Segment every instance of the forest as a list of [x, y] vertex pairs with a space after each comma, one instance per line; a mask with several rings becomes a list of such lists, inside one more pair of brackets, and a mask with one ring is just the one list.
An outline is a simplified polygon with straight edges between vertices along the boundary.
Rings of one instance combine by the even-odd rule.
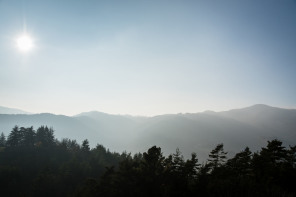
[[174, 154], [164, 156], [160, 147], [153, 146], [143, 153], [132, 154], [126, 152], [118, 153], [110, 151], [100, 144], [91, 149], [87, 139], [79, 143], [74, 139], [56, 139], [53, 128], [41, 126], [36, 130], [32, 127], [27, 128], [15, 126], [7, 137], [2, 133], [0, 137], [0, 186], [1, 196], [84, 196], [88, 197], [103, 196], [109, 197], [118, 196], [157, 196], [161, 197], [178, 196], [272, 196], [286, 197], [296, 196], [295, 180], [296, 176], [296, 146], [285, 147], [281, 141], [277, 139], [266, 142], [267, 146], [254, 153], [247, 147], [233, 157], [229, 159], [223, 144], [213, 145], [213, 150], [209, 152], [208, 160], [202, 163], [198, 162], [198, 155], [194, 153], [187, 160], [183, 157], [181, 151], [177, 148]]

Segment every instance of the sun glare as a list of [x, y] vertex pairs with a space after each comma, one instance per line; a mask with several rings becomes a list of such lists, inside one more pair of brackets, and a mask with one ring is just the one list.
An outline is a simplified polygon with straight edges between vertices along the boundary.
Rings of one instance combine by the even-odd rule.
[[18, 49], [23, 52], [27, 52], [31, 50], [33, 47], [34, 46], [32, 38], [28, 35], [24, 34], [17, 38], [16, 42], [17, 46]]

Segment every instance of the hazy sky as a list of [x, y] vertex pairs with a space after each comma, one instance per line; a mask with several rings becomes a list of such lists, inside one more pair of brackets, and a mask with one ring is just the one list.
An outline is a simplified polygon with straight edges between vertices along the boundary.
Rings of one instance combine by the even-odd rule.
[[[71, 115], [84, 111], [96, 110], [115, 114], [152, 115], [168, 113], [197, 112], [208, 110], [218, 111], [247, 106], [259, 103], [282, 107], [296, 108], [296, 0], [235, 0], [231, 1], [209, 0], [200, 1], [196, 0], [149, 0], [119, 1], [105, 0], [43, 0], [0, 0], [0, 105], [38, 113], [43, 112]], [[16, 39], [25, 32], [34, 39], [34, 48], [26, 53], [19, 51], [16, 45]]]

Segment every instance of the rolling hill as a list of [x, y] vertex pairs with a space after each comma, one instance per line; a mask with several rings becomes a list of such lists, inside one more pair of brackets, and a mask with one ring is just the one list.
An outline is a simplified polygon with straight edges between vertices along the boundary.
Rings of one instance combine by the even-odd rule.
[[30, 113], [25, 111], [13, 108], [11, 108], [0, 106], [0, 114], [30, 114]]
[[113, 115], [95, 111], [82, 113], [72, 117], [50, 114], [0, 114], [0, 132], [4, 132], [6, 136], [15, 125], [27, 127], [33, 125], [35, 129], [41, 125], [46, 125], [54, 128], [57, 139], [66, 138], [75, 139], [79, 142], [87, 138], [93, 148], [97, 143], [102, 144], [111, 150], [121, 152], [125, 150], [133, 153], [146, 151], [150, 147], [154, 145], [160, 146], [165, 154], [174, 153], [178, 147], [186, 158], [193, 152], [197, 152], [198, 156], [201, 160], [205, 160], [209, 152], [219, 143], [223, 142], [230, 156], [248, 146], [254, 151], [259, 150], [259, 148], [266, 145], [266, 141], [276, 138], [284, 142], [285, 145], [294, 145], [296, 141], [296, 110], [271, 107], [266, 105], [255, 105], [250, 107], [221, 112], [213, 112], [207, 111], [202, 113], [180, 114], [163, 115], [152, 117], [138, 117], [117, 115]]

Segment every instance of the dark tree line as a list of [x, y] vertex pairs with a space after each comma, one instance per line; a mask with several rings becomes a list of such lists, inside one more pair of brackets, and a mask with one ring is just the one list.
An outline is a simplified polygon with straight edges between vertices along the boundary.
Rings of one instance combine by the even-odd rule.
[[218, 144], [209, 154], [209, 158], [206, 163], [200, 164], [196, 154], [192, 154], [190, 159], [184, 159], [178, 148], [175, 153], [165, 157], [159, 147], [153, 146], [146, 152], [133, 155], [125, 153], [112, 153], [100, 144], [91, 150], [88, 140], [84, 140], [81, 145], [74, 140], [64, 139], [60, 141], [55, 139], [53, 129], [42, 126], [35, 131], [33, 127], [25, 128], [14, 127], [6, 139], [3, 132], [0, 136], [0, 189], [2, 196], [104, 196], [108, 197], [119, 196], [161, 196], [165, 197], [176, 196], [285, 196], [296, 196], [295, 180], [296, 176], [296, 146], [285, 148], [279, 140], [268, 141], [267, 146], [253, 154], [248, 147], [228, 160], [223, 144]]
[[127, 156], [124, 154], [112, 153], [103, 146], [98, 144], [95, 148], [90, 149], [88, 140], [84, 140], [81, 145], [74, 140], [66, 139], [59, 140], [55, 139], [53, 129], [45, 126], [41, 126], [35, 131], [33, 127], [25, 128], [15, 126], [6, 138], [3, 133], [0, 136], [0, 196], [73, 196], [76, 190], [88, 177], [97, 178], [101, 177], [105, 171], [105, 166], [115, 166]]

